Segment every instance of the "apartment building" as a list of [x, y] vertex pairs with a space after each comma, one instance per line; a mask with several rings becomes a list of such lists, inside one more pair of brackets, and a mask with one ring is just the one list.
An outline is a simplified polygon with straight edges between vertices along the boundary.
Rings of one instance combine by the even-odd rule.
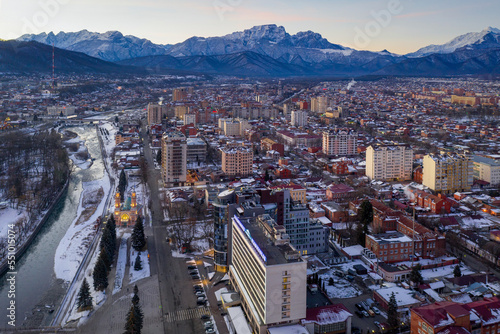
[[303, 127], [307, 125], [308, 119], [308, 113], [304, 110], [293, 110], [291, 114], [291, 125], [298, 127]]
[[247, 120], [238, 118], [232, 119], [226, 118], [222, 118], [218, 120], [218, 122], [219, 128], [223, 130], [225, 136], [238, 136], [242, 137], [246, 134], [245, 133], [246, 130], [251, 128]]
[[228, 176], [232, 177], [241, 176], [248, 176], [252, 174], [253, 170], [253, 149], [241, 146], [237, 147], [227, 147], [221, 149], [222, 155], [222, 169], [224, 173]]
[[357, 154], [357, 134], [355, 131], [347, 129], [335, 129], [323, 132], [322, 148], [325, 155], [337, 155], [344, 156], [353, 155]]
[[301, 257], [300, 253], [291, 246], [285, 230], [265, 217], [257, 219], [257, 223], [250, 223], [233, 216], [232, 220], [231, 251], [230, 256], [229, 275], [232, 285], [240, 295], [243, 309], [254, 333], [262, 334], [267, 333], [267, 328], [279, 325], [294, 324], [306, 317], [306, 290], [307, 262]]
[[204, 162], [206, 161], [207, 151], [207, 145], [205, 141], [204, 141], [200, 138], [194, 137], [196, 138], [187, 138], [186, 142], [187, 146], [187, 162], [190, 163], [197, 163]]
[[492, 185], [496, 185], [500, 184], [500, 155], [480, 156], [477, 155], [472, 158], [473, 162], [473, 178], [476, 179], [486, 181]]
[[167, 106], [165, 105], [160, 104], [156, 103], [149, 103], [147, 109], [148, 126], [150, 126], [154, 124], [161, 124], [163, 119], [164, 119], [167, 114]]
[[394, 181], [402, 181], [411, 180], [412, 176], [413, 151], [408, 145], [401, 145], [373, 145], [368, 147], [366, 151], [366, 174], [371, 180]]
[[407, 261], [411, 259], [410, 255], [413, 255], [413, 240], [409, 237], [397, 231], [389, 231], [389, 232], [371, 235], [366, 235], [365, 247], [374, 253], [378, 259], [387, 263], [391, 263], [403, 261]]
[[439, 154], [429, 154], [423, 157], [423, 177], [422, 184], [437, 192], [450, 193], [466, 191], [470, 191], [473, 181], [473, 162], [468, 156], [460, 154], [442, 152]]
[[162, 169], [161, 169], [163, 181], [166, 186], [179, 186], [186, 182], [187, 174], [187, 143], [185, 135], [178, 131], [164, 133], [162, 140]]

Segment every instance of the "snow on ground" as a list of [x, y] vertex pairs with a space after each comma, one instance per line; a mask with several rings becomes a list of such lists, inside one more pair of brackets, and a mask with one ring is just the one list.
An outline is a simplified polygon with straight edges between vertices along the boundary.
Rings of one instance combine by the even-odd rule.
[[[449, 265], [451, 266], [440, 267], [432, 269], [427, 269], [421, 270], [422, 278], [423, 276], [424, 280], [428, 280], [433, 278], [448, 277], [454, 277], [453, 271], [456, 266], [457, 265]], [[476, 272], [472, 271], [466, 267], [461, 267], [462, 276], [463, 275], [467, 275], [475, 273]]]
[[22, 210], [20, 211], [16, 209], [8, 207], [4, 209], [0, 210], [0, 238], [7, 238], [9, 228], [8, 226], [9, 224], [13, 224], [18, 220], [22, 218], [25, 218], [27, 214], [26, 212]]
[[[94, 311], [104, 304], [104, 302], [106, 299], [106, 294], [101, 291], [95, 291], [93, 287], [93, 280], [92, 273], [96, 263], [99, 256], [99, 252], [94, 252], [93, 256], [85, 272], [85, 277], [90, 287], [90, 290], [93, 301]], [[70, 303], [72, 305], [70, 310], [65, 316], [62, 322], [64, 324], [71, 321], [78, 320], [78, 327], [88, 321], [90, 312], [88, 311], [81, 312], [77, 312], [76, 301], [78, 293], [82, 283], [82, 279], [75, 284], [76, 293], [74, 294]]]
[[117, 260], [116, 269], [115, 281], [114, 285], [113, 294], [114, 294], [120, 291], [122, 287], [123, 280], [126, 268], [127, 254], [127, 248], [128, 236], [123, 235], [120, 244], [120, 246]]
[[86, 152], [88, 151], [86, 146], [85, 145], [85, 141], [83, 140], [78, 136], [69, 140], [65, 141], [65, 143], [76, 143], [80, 144], [78, 150], [74, 152], [68, 152], [69, 154], [70, 159], [72, 160], [75, 165], [82, 169], [88, 169], [92, 165], [92, 161], [90, 159], [84, 160], [81, 159], [77, 157], [78, 152], [79, 153]]
[[[350, 298], [359, 296], [363, 293], [355, 287], [352, 283], [342, 278], [340, 278], [335, 275], [331, 271], [326, 274], [320, 275], [321, 279], [325, 282], [325, 288], [327, 293], [330, 298]], [[330, 278], [334, 278], [334, 285], [329, 285]]]
[[134, 266], [137, 255], [138, 252], [131, 248], [130, 258], [129, 277], [129, 283], [131, 284], [139, 280], [150, 276], [150, 269], [148, 256], [148, 252], [146, 251], [140, 253], [140, 256], [142, 264], [142, 269], [138, 271], [134, 270]]
[[[95, 234], [94, 223], [103, 211], [107, 195], [110, 190], [110, 184], [106, 172], [103, 179], [83, 183], [83, 190], [80, 197], [80, 201], [76, 217], [62, 239], [55, 253], [55, 262], [54, 269], [57, 277], [66, 281], [72, 281], [85, 254]], [[96, 209], [90, 217], [86, 217], [82, 216], [86, 207], [94, 207], [95, 204], [86, 205], [85, 203], [90, 199], [96, 196], [99, 191], [103, 191], [104, 194]]]

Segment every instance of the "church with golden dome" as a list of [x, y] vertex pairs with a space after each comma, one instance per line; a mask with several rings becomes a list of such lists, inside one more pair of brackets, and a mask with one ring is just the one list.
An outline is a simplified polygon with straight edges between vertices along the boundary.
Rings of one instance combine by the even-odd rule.
[[118, 227], [132, 227], [134, 226], [141, 211], [141, 207], [137, 205], [136, 192], [133, 190], [131, 194], [125, 201], [122, 205], [121, 201], [121, 197], [119, 192], [116, 193], [115, 198], [115, 204], [114, 215], [117, 228]]

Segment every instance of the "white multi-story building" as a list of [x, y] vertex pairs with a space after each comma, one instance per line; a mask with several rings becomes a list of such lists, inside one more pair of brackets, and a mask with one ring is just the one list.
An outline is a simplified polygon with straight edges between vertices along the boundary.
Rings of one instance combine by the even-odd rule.
[[238, 118], [234, 118], [236, 119], [219, 119], [218, 124], [219, 124], [219, 128], [223, 130], [225, 136], [244, 136], [246, 130], [250, 128], [250, 126], [247, 120]]
[[288, 237], [282, 226], [266, 224], [266, 220], [257, 219], [258, 223], [248, 223], [233, 216], [231, 229], [230, 248], [229, 274], [232, 285], [240, 293], [243, 309], [249, 321], [253, 333], [263, 334], [267, 332], [267, 328], [271, 326], [297, 323], [306, 316], [306, 291], [307, 263], [288, 241]]
[[291, 125], [298, 127], [303, 127], [307, 125], [308, 119], [308, 113], [304, 110], [293, 110], [291, 114]]
[[459, 191], [469, 191], [473, 183], [473, 162], [468, 156], [460, 154], [442, 152], [439, 154], [429, 154], [423, 157], [423, 173], [422, 184], [437, 192], [452, 193]]
[[323, 132], [323, 136], [322, 145], [323, 153], [327, 155], [341, 155], [339, 156], [355, 155], [357, 152], [357, 139], [358, 135], [355, 131], [348, 129], [336, 129], [332, 130]]
[[247, 176], [253, 174], [253, 149], [242, 146], [238, 146], [236, 147], [226, 147], [221, 149], [222, 159], [222, 169], [226, 175], [234, 177], [235, 176]]
[[183, 185], [187, 178], [187, 144], [185, 135], [178, 131], [164, 133], [162, 139], [162, 176], [165, 186], [174, 186]]
[[412, 179], [413, 155], [413, 151], [409, 146], [396, 144], [397, 145], [381, 145], [369, 146], [366, 151], [366, 174], [370, 180], [395, 181], [404, 181]]
[[71, 106], [50, 106], [52, 107], [47, 107], [47, 112], [49, 116], [70, 116], [75, 114], [75, 107]]
[[500, 184], [500, 155], [492, 155], [488, 156], [473, 156], [473, 173], [474, 179], [482, 180], [488, 182], [492, 185], [496, 185]]
[[188, 114], [184, 114], [183, 117], [184, 125], [186, 125], [191, 124], [196, 125], [196, 114], [192, 114], [190, 113]]

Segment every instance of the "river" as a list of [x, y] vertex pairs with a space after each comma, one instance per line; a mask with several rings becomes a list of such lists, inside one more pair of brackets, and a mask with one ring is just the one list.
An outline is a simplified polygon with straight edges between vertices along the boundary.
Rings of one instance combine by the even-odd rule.
[[[85, 143], [91, 156], [96, 159], [89, 169], [82, 169], [74, 166], [67, 192], [62, 197], [59, 203], [40, 232], [24, 255], [16, 264], [17, 275], [15, 283], [16, 327], [23, 325], [29, 327], [47, 326], [55, 313], [49, 310], [56, 310], [64, 296], [68, 284], [60, 280], [56, 279], [54, 271], [54, 259], [56, 250], [61, 240], [64, 236], [68, 228], [76, 217], [82, 188], [82, 182], [92, 181], [104, 177], [104, 168], [98, 139], [95, 126], [68, 128], [78, 134]], [[7, 294], [9, 289], [5, 275], [0, 281], [0, 328], [13, 328], [8, 326], [7, 309], [9, 301]]]

